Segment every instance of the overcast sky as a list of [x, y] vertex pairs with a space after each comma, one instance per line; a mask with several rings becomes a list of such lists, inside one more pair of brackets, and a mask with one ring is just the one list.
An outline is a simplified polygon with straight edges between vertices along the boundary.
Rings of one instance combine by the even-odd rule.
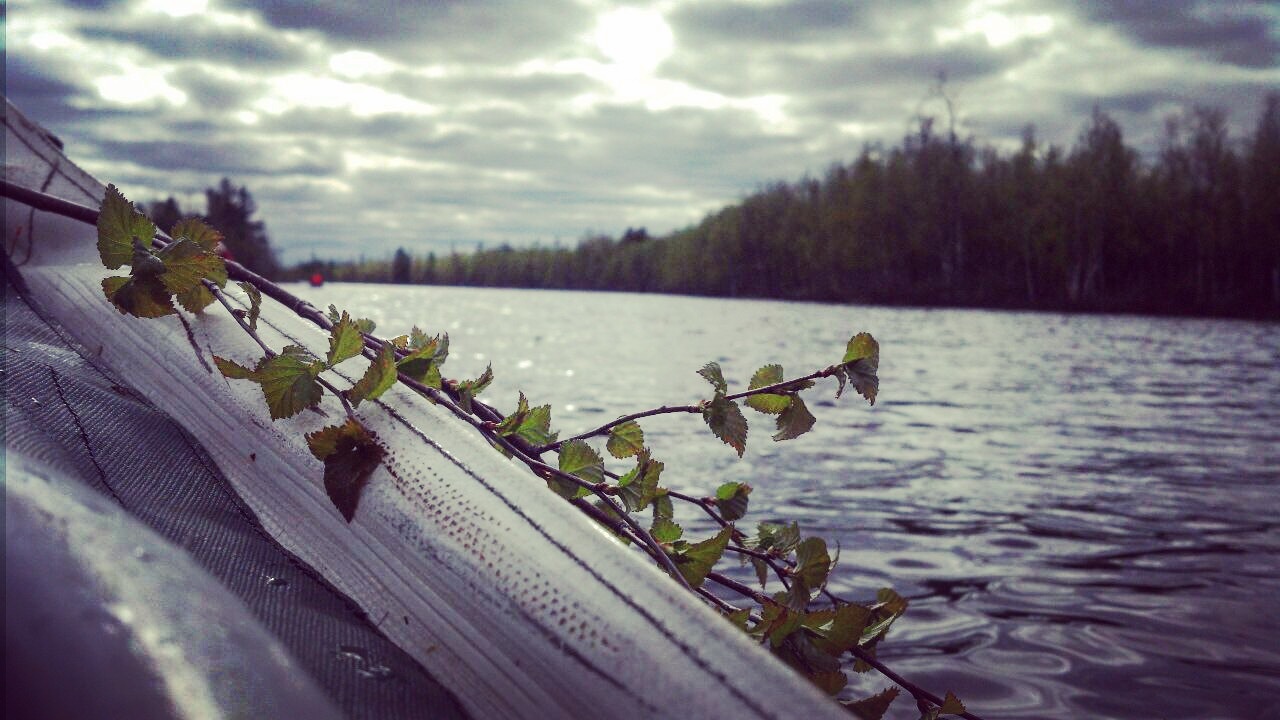
[[310, 257], [386, 257], [400, 245], [416, 253], [533, 242], [572, 244], [588, 230], [615, 234], [632, 225], [660, 234], [685, 226], [771, 180], [792, 180], [853, 158], [866, 142], [897, 143], [918, 115], [943, 112], [927, 95], [937, 73], [946, 72], [965, 134], [984, 144], [1009, 145], [1030, 122], [1042, 140], [1070, 146], [1095, 103], [1118, 119], [1132, 145], [1155, 149], [1166, 116], [1194, 103], [1225, 106], [1238, 137], [1254, 123], [1264, 92], [1280, 89], [1280, 3], [1171, 0], [1078, 3], [1059, 0], [853, 2], [849, 0], [664, 0], [621, 4], [597, 0], [407, 2], [200, 0], [15, 0], [7, 3], [6, 93], [21, 110], [61, 136], [72, 159], [140, 201], [175, 194], [191, 210], [203, 210], [202, 190], [224, 176], [249, 186], [275, 246], [289, 263]]

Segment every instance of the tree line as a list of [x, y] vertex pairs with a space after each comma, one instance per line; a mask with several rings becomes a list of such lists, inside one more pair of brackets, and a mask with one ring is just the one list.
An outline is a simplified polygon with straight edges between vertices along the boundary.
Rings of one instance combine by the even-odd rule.
[[897, 147], [866, 146], [854, 162], [832, 165], [823, 177], [773, 184], [683, 230], [655, 240], [642, 229], [630, 229], [617, 239], [603, 234], [585, 238], [574, 248], [498, 248], [467, 253], [413, 255], [401, 247], [392, 260], [321, 264], [328, 277], [339, 280], [653, 292], [845, 302], [1280, 317], [1280, 92], [1266, 96], [1256, 128], [1243, 139], [1232, 138], [1222, 108], [1196, 107], [1168, 120], [1158, 151], [1146, 159], [1125, 142], [1120, 125], [1096, 108], [1070, 149], [1040, 143], [1029, 126], [1017, 152], [981, 147], [926, 118]]

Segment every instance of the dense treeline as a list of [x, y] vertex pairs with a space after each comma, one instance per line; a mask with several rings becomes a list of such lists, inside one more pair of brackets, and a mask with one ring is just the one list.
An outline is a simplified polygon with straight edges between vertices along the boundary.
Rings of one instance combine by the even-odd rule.
[[[256, 204], [246, 187], [234, 185], [228, 178], [223, 178], [218, 186], [206, 189], [206, 211], [202, 218], [223, 234], [224, 254], [264, 277], [274, 278], [280, 273], [280, 265], [271, 247], [264, 223], [253, 218], [257, 210]], [[171, 196], [165, 200], [155, 202], [142, 208], [156, 225], [167, 232], [176, 222], [193, 213], [184, 213], [177, 200]]]
[[505, 247], [463, 255], [413, 257], [402, 248], [393, 261], [325, 266], [329, 278], [340, 279], [490, 286], [621, 290], [854, 302], [1280, 316], [1280, 93], [1267, 96], [1256, 129], [1240, 142], [1230, 137], [1223, 110], [1199, 107], [1169, 120], [1159, 152], [1145, 162], [1124, 141], [1120, 126], [1096, 109], [1070, 151], [1039, 144], [1029, 128], [1017, 153], [1000, 153], [948, 132], [938, 133], [927, 119], [895, 149], [866, 148], [853, 163], [833, 165], [823, 178], [775, 184], [664, 239], [652, 239], [642, 230], [630, 230], [620, 238], [590, 237], [574, 249]]

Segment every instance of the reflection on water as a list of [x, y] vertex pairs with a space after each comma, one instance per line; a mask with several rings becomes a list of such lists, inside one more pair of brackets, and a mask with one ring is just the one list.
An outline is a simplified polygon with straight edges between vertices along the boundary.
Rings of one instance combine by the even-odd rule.
[[[476, 375], [491, 361], [498, 378], [485, 397], [508, 411], [522, 389], [537, 403], [552, 402], [556, 427], [577, 433], [625, 412], [700, 398], [707, 386], [694, 372], [710, 359], [721, 363], [731, 383], [743, 385], [759, 365], [780, 361], [794, 375], [836, 362], [853, 331], [869, 330], [882, 342], [881, 398], [873, 409], [854, 396], [833, 403], [834, 383], [814, 390], [815, 432], [785, 444], [772, 443], [770, 419], [749, 412], [753, 432], [744, 460], [712, 438], [694, 415], [646, 420], [646, 438], [668, 468], [665, 483], [702, 493], [731, 478], [754, 484], [749, 520], [793, 519], [844, 548], [833, 591], [863, 599], [889, 584], [914, 601], [880, 655], [927, 687], [952, 690], [988, 718], [1280, 718], [1280, 390], [1280, 326], [1265, 323], [855, 307], [612, 294], [344, 285], [297, 291], [321, 306], [330, 302], [369, 315], [394, 334], [414, 324], [453, 336], [450, 376]], [[887, 683], [875, 676], [858, 678], [857, 689], [871, 691]], [[904, 701], [894, 717], [916, 717]], [[710, 530], [688, 513], [686, 527]]]

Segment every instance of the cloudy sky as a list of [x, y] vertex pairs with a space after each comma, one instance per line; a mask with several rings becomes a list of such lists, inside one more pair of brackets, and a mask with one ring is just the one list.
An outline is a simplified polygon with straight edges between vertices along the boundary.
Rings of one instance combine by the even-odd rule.
[[1235, 1], [902, 0], [896, 3], [843, 0], [525, 0], [381, 3], [346, 0], [13, 0], [6, 5], [6, 93], [21, 110], [61, 136], [72, 159], [141, 201], [174, 194], [192, 210], [203, 209], [202, 191], [224, 175], [250, 187], [274, 244], [287, 262], [319, 257], [386, 257], [399, 245], [418, 253], [510, 244], [572, 244], [588, 230], [616, 234], [633, 225], [661, 234], [687, 225], [771, 180], [821, 174], [832, 162], [851, 160], [867, 142], [897, 143], [918, 116], [944, 111], [928, 94], [937, 74], [945, 71], [965, 134], [984, 144], [1009, 145], [1030, 122], [1044, 141], [1070, 145], [1095, 103], [1118, 119], [1132, 144], [1147, 151], [1157, 148], [1165, 117], [1195, 102], [1226, 107], [1237, 135], [1254, 123], [1263, 92], [1280, 89], [1280, 4]]

